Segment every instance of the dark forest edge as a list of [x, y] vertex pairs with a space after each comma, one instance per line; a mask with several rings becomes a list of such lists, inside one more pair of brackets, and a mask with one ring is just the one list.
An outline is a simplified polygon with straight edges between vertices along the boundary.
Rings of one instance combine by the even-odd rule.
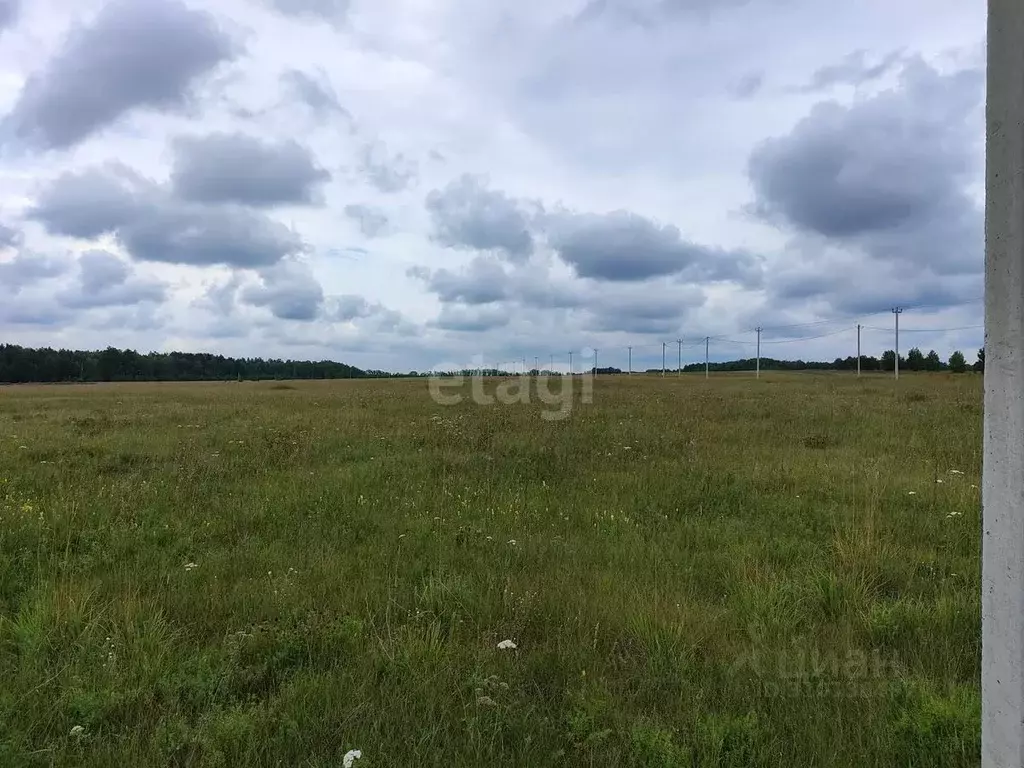
[[[0, 343], [0, 384], [123, 381], [202, 381], [381, 378], [421, 377], [431, 375], [427, 372], [392, 373], [378, 370], [365, 370], [333, 361], [302, 361], [254, 358], [235, 358], [205, 353], [140, 353], [112, 348], [96, 351], [55, 350], [51, 348], [30, 348]], [[976, 362], [970, 365], [958, 350], [944, 363], [934, 351], [925, 354], [915, 347], [899, 360], [900, 369], [907, 371], [947, 371], [955, 373], [984, 370], [984, 349], [979, 349]], [[760, 369], [766, 371], [852, 371], [857, 369], [857, 357], [850, 356], [827, 362], [760, 358]], [[891, 349], [879, 357], [861, 356], [861, 371], [893, 371], [895, 353]], [[723, 362], [712, 362], [707, 366], [712, 372], [752, 371], [757, 363], [754, 357]], [[476, 373], [487, 375], [508, 375], [509, 371], [496, 370], [476, 371], [465, 370], [434, 375], [465, 375]], [[706, 365], [702, 362], [683, 365], [683, 372], [702, 372]], [[595, 371], [601, 374], [618, 374], [626, 372], [614, 367], [602, 367]], [[661, 368], [646, 371], [661, 373]], [[535, 375], [541, 372], [535, 369], [531, 373]]]

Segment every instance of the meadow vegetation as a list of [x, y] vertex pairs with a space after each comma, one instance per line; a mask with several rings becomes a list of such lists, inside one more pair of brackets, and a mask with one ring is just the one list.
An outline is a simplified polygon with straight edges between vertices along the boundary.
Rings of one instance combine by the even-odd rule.
[[348, 750], [362, 750], [356, 766], [969, 766], [979, 761], [981, 376], [925, 373], [901, 377], [774, 373], [762, 375], [598, 377], [591, 404], [577, 404], [566, 420], [542, 420], [543, 403], [439, 406], [423, 380], [31, 386], [0, 388], [0, 766], [339, 766]]

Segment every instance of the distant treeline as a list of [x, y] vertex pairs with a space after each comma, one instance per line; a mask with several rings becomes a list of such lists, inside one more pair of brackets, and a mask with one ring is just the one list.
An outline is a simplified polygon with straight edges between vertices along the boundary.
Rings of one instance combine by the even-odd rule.
[[0, 348], [0, 383], [95, 381], [161, 381], [267, 379], [314, 379], [359, 378], [391, 375], [382, 372], [366, 371], [344, 364], [331, 361], [317, 362], [254, 358], [234, 358], [211, 354], [177, 352], [140, 354], [132, 350], [120, 350], [111, 347], [101, 351], [81, 351], [45, 348], [32, 348], [3, 344]]
[[[428, 376], [427, 372], [392, 373], [376, 370], [365, 370], [333, 361], [301, 361], [254, 358], [235, 358], [205, 353], [170, 352], [141, 354], [131, 350], [121, 350], [111, 347], [98, 351], [55, 350], [50, 348], [30, 348], [0, 343], [0, 383], [35, 383], [89, 381], [178, 381], [369, 378], [386, 378]], [[908, 371], [950, 371], [955, 373], [984, 370], [984, 349], [979, 350], [976, 362], [969, 365], [961, 352], [954, 352], [945, 363], [934, 350], [925, 354], [915, 347], [899, 360], [900, 369]], [[761, 370], [797, 371], [802, 370], [857, 370], [857, 357], [851, 356], [828, 362], [760, 358]], [[890, 349], [880, 357], [861, 356], [861, 371], [893, 371], [896, 354]], [[754, 370], [756, 358], [709, 363], [709, 370], [721, 372]], [[595, 371], [600, 374], [618, 374], [627, 372], [615, 367], [602, 367]], [[683, 366], [685, 372], [704, 371], [702, 362]], [[509, 371], [495, 369], [481, 372], [485, 375], [507, 376]], [[467, 370], [440, 375], [467, 375], [480, 372]], [[660, 367], [647, 372], [661, 372]], [[542, 372], [534, 369], [531, 373], [535, 375]]]

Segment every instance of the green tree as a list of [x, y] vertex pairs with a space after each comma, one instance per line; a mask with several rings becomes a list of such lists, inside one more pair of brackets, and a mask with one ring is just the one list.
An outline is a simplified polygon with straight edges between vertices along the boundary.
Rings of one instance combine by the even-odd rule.
[[950, 370], [954, 373], [964, 373], [967, 369], [967, 364], [964, 356], [958, 349], [951, 354], [948, 364]]
[[917, 371], [926, 370], [925, 357], [919, 348], [915, 347], [908, 352], [906, 360], [906, 369], [913, 371]]
[[941, 359], [935, 350], [931, 350], [925, 358], [925, 370], [932, 371], [938, 371], [942, 370], [943, 366]]
[[975, 371], [984, 372], [985, 362], [985, 352], [984, 348], [979, 348], [977, 355], [977, 361], [975, 362], [973, 367]]

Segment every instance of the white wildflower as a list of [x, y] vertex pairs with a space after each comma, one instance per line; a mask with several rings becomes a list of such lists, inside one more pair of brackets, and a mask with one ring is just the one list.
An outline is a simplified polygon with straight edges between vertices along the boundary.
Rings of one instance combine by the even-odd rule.
[[352, 768], [356, 759], [361, 759], [362, 755], [361, 750], [348, 750], [343, 757], [343, 768]]
[[492, 707], [496, 707], [497, 703], [493, 699], [486, 695], [480, 695], [477, 700], [478, 705], [483, 706]]
[[961, 475], [965, 474], [961, 471], [956, 469], [949, 469], [949, 474], [957, 475]]
[[74, 725], [70, 730], [70, 736], [78, 738], [84, 735], [85, 731], [84, 727], [80, 725]]
[[507, 543], [512, 546], [515, 546], [517, 543], [515, 539], [510, 539]]
[[502, 641], [497, 644], [497, 648], [500, 650], [513, 650], [517, 649], [517, 645], [511, 639], [507, 639]]
[[908, 490], [907, 495], [916, 495], [916, 491], [909, 491]]
[[935, 482], [938, 484], [942, 484], [944, 482], [943, 479], [939, 478], [937, 478]]
[[186, 571], [190, 571], [198, 567], [197, 563], [193, 562], [188, 562], [190, 563], [185, 564], [184, 568]]

